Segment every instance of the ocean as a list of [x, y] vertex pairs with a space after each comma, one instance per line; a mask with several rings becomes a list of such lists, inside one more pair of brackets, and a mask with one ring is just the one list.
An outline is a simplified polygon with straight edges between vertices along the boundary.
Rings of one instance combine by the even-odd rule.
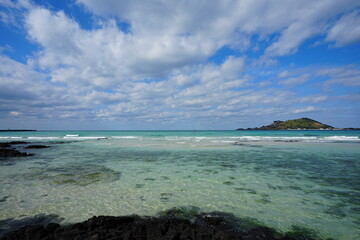
[[[219, 212], [230, 213], [237, 217], [250, 219], [283, 233], [299, 229], [315, 234], [322, 239], [354, 240], [360, 238], [360, 131], [300, 131], [48, 131], [26, 132], [0, 132], [0, 142], [24, 141], [29, 143], [12, 145], [18, 150], [36, 154], [33, 156], [1, 159], [0, 164], [0, 229], [5, 229], [18, 220], [42, 216], [52, 216], [63, 224], [73, 223], [85, 220], [93, 216], [106, 215], [116, 216], [137, 214], [143, 216], [156, 216], [161, 212], [174, 208], [195, 209], [202, 212]], [[40, 144], [50, 146], [42, 149], [25, 149], [30, 144]]]

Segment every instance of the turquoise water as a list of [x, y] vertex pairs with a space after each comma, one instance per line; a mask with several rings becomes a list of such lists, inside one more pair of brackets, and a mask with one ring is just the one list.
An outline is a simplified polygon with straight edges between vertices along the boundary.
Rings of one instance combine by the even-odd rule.
[[282, 232], [290, 231], [294, 226], [314, 231], [322, 238], [345, 239], [354, 240], [360, 237], [360, 131], [45, 131], [41, 132], [0, 132], [0, 142], [23, 141], [51, 146], [45, 149], [24, 149], [25, 145], [14, 145], [18, 150], [35, 153], [34, 157], [8, 159], [0, 162], [0, 220], [25, 218], [41, 214], [55, 214], [63, 218], [62, 224], [71, 223], [85, 220], [95, 215], [123, 215], [136, 214], [153, 216], [164, 210], [181, 206], [195, 206], [206, 212], [217, 211], [231, 213], [239, 217], [246, 217], [255, 219]]

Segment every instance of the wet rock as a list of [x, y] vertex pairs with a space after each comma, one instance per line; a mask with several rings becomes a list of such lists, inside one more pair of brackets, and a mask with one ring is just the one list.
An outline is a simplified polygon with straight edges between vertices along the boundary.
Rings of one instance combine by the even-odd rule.
[[28, 142], [17, 141], [14, 141], [10, 142], [6, 142], [0, 143], [0, 156], [1, 158], [14, 157], [32, 156], [35, 154], [24, 153], [26, 152], [21, 152], [13, 148], [11, 148], [13, 144], [25, 144]]
[[0, 143], [0, 148], [8, 148], [12, 146], [8, 143]]
[[[48, 231], [55, 228], [54, 227], [55, 225], [60, 226], [56, 223], [60, 223], [64, 219], [56, 215], [52, 214], [48, 215], [44, 214], [40, 214], [30, 217], [26, 217], [18, 219], [14, 219], [10, 218], [11, 219], [0, 220], [0, 237], [14, 230], [19, 229], [16, 231], [17, 235], [21, 236], [25, 231], [20, 230], [25, 227], [25, 230], [27, 226], [44, 226], [49, 225], [46, 227]], [[31, 229], [28, 231], [33, 231], [32, 228], [28, 228]], [[21, 239], [20, 237], [17, 239]]]
[[89, 239], [99, 240], [116, 239], [131, 240], [129, 239], [144, 240], [154, 239], [159, 240], [179, 240], [183, 239], [192, 240], [210, 240], [214, 239], [231, 240], [277, 240], [314, 239], [310, 237], [298, 238], [294, 232], [285, 236], [280, 236], [273, 229], [263, 226], [259, 226], [249, 229], [244, 225], [249, 225], [249, 223], [244, 224], [230, 214], [226, 215], [218, 214], [201, 214], [197, 215], [195, 222], [184, 218], [166, 217], [140, 217], [136, 215], [119, 217], [109, 216], [103, 216], [93, 217], [83, 222], [65, 226], [61, 226], [55, 223], [49, 223], [46, 225], [37, 224], [32, 226], [27, 226], [5, 234], [0, 240], [26, 240], [30, 239], [37, 240]]
[[24, 153], [26, 152], [21, 152], [17, 150], [13, 149], [0, 149], [0, 157], [21, 157], [28, 156], [32, 156], [35, 154]]
[[12, 141], [8, 143], [11, 145], [23, 144], [27, 144], [30, 142], [20, 141]]
[[36, 149], [49, 148], [49, 146], [43, 145], [30, 145], [25, 148], [27, 149]]
[[135, 239], [139, 240], [156, 239], [160, 240], [181, 239], [217, 239], [230, 240], [242, 239], [232, 234], [216, 229], [216, 226], [199, 225], [191, 222], [185, 219], [171, 218], [153, 218], [134, 216], [117, 217], [107, 216], [94, 217], [84, 222], [68, 226], [60, 226], [56, 224], [50, 224], [46, 226], [37, 225], [24, 227], [9, 233], [2, 237], [1, 240], [19, 240], [32, 239], [36, 240], [49, 239], [105, 239]]
[[159, 212], [158, 215], [160, 217], [177, 218], [188, 219], [192, 221], [196, 221], [195, 220], [199, 215], [201, 213], [201, 209], [197, 207], [193, 206], [178, 206], [180, 207], [175, 207], [162, 211]]

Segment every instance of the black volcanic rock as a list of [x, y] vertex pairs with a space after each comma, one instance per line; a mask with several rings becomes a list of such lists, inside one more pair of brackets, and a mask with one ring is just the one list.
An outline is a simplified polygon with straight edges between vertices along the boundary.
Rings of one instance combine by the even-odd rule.
[[49, 148], [49, 146], [43, 145], [30, 145], [25, 148], [27, 149], [36, 149]]
[[33, 156], [33, 154], [26, 153], [18, 151], [19, 150], [11, 149], [0, 149], [0, 157], [20, 157], [29, 156]]
[[[214, 216], [210, 214], [202, 214], [197, 216], [195, 223], [183, 218], [165, 217], [154, 218], [154, 217], [125, 216], [121, 217], [105, 216], [93, 217], [86, 221], [66, 226], [61, 226], [55, 223], [51, 223], [46, 226], [40, 225], [27, 226], [5, 234], [0, 240], [55, 240], [78, 239], [109, 240], [115, 239], [126, 240], [202, 240], [272, 240], [291, 240], [296, 239], [289, 236], [279, 237], [273, 229], [266, 227], [257, 227], [250, 229], [239, 229], [239, 226], [228, 221], [227, 217], [216, 214]], [[304, 239], [310, 240], [314, 238], [309, 237]]]
[[12, 146], [8, 143], [0, 143], [0, 148], [8, 148]]
[[7, 142], [12, 145], [23, 144], [27, 144], [30, 142], [20, 141], [10, 141], [12, 142]]
[[28, 239], [39, 240], [50, 239], [54, 240], [67, 239], [96, 239], [100, 240], [115, 239], [129, 239], [145, 240], [152, 239], [156, 240], [185, 239], [197, 239], [201, 240], [214, 239], [233, 240], [244, 239], [230, 232], [224, 232], [215, 225], [203, 224], [202, 225], [193, 223], [186, 219], [172, 218], [154, 218], [134, 216], [115, 217], [109, 216], [94, 217], [84, 222], [68, 226], [60, 226], [56, 224], [50, 224], [45, 227], [40, 225], [28, 226], [9, 233], [1, 238], [1, 240], [23, 240]]

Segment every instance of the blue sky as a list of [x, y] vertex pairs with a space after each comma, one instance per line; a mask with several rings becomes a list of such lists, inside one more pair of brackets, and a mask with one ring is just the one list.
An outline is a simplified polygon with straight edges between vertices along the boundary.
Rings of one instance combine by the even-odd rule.
[[164, 129], [232, 129], [267, 125], [273, 121], [307, 117], [338, 127], [360, 127], [360, 2], [356, 0], [279, 0], [275, 1], [255, 0], [147, 0], [72, 0], [60, 1], [0, 0], [0, 128], [58, 129]]

